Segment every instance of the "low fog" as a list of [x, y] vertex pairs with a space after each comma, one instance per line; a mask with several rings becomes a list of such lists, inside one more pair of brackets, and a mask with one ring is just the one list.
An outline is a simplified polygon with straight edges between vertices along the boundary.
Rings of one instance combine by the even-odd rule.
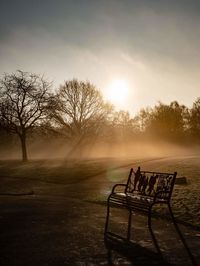
[[[66, 140], [60, 139], [56, 139], [58, 140], [34, 141], [29, 140], [27, 144], [29, 160], [50, 160], [54, 159], [59, 160], [68, 160], [75, 159], [79, 160], [90, 159], [117, 158], [144, 158], [157, 157], [180, 156], [188, 156], [199, 153], [199, 145], [180, 145], [164, 141], [154, 139], [153, 141], [148, 140], [128, 141], [107, 143], [99, 141], [88, 143], [84, 146], [74, 146]], [[7, 144], [4, 143], [3, 148], [1, 145], [0, 156], [0, 160], [21, 160], [21, 149], [20, 144], [17, 139], [12, 142]]]

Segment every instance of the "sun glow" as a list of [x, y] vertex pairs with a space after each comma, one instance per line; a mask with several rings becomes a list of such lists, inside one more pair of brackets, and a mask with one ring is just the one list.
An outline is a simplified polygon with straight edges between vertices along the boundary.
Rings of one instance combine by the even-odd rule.
[[107, 93], [106, 97], [109, 101], [115, 105], [119, 106], [122, 105], [127, 102], [128, 98], [128, 93], [129, 91], [128, 86], [125, 80], [116, 80], [112, 82], [107, 91]]

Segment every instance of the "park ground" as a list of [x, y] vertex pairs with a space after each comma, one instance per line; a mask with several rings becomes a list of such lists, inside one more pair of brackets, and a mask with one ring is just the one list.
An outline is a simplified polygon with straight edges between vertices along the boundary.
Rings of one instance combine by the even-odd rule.
[[[13, 265], [29, 265], [33, 266], [40, 265], [78, 265], [108, 265], [108, 258], [104, 240], [104, 229], [106, 213], [106, 200], [113, 185], [119, 182], [125, 182], [130, 167], [136, 168], [139, 164], [143, 170], [149, 170], [178, 172], [178, 177], [183, 176], [187, 177], [187, 184], [176, 184], [172, 199], [172, 207], [182, 232], [197, 264], [200, 264], [200, 196], [200, 155], [195, 155], [165, 158], [134, 158], [118, 159], [110, 158], [87, 160], [78, 160], [68, 161], [60, 160], [34, 161], [24, 164], [17, 161], [0, 161], [0, 170], [1, 185], [0, 190], [0, 206], [1, 210], [0, 219], [0, 265], [6, 266]], [[192, 265], [184, 248], [169, 219], [162, 218], [154, 218], [153, 226], [163, 253], [164, 261], [160, 261], [157, 257], [148, 232], [145, 216], [135, 214], [133, 218], [132, 240], [141, 248], [133, 247], [133, 265], [143, 266], [148, 265]], [[114, 210], [110, 226], [112, 230], [121, 235], [125, 235], [126, 229], [127, 214], [125, 210]], [[112, 261], [114, 265], [131, 265], [131, 261], [119, 252], [112, 251]]]

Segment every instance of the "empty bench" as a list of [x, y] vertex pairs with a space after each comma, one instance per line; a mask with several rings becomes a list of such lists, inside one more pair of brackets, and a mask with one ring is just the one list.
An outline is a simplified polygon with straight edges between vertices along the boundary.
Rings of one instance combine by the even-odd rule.
[[125, 208], [129, 211], [128, 226], [126, 239], [130, 242], [131, 235], [131, 231], [132, 213], [137, 212], [141, 212], [147, 215], [148, 223], [148, 227], [152, 237], [153, 242], [159, 254], [161, 254], [160, 249], [152, 228], [152, 211], [154, 206], [159, 204], [167, 206], [173, 222], [178, 233], [194, 265], [195, 265], [193, 257], [187, 245], [177, 224], [175, 219], [171, 208], [170, 201], [172, 194], [177, 174], [177, 172], [172, 173], [168, 173], [149, 171], [142, 171], [139, 166], [136, 172], [131, 167], [126, 184], [118, 184], [114, 185], [110, 194], [107, 200], [107, 214], [106, 218], [104, 236], [106, 241], [107, 237], [114, 234], [111, 232], [109, 232], [110, 208], [113, 207], [120, 207]]

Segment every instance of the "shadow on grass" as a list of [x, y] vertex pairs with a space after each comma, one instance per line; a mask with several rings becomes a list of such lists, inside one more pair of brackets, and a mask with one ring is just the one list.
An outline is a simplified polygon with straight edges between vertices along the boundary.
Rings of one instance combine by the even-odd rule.
[[138, 266], [161, 266], [159, 265], [168, 266], [174, 266], [174, 264], [172, 264], [163, 259], [159, 254], [138, 244], [132, 242], [115, 234], [109, 233], [107, 233], [104, 240], [108, 253], [108, 265], [115, 265], [116, 258], [115, 257], [113, 251], [124, 258], [124, 259], [129, 261], [131, 265]]

